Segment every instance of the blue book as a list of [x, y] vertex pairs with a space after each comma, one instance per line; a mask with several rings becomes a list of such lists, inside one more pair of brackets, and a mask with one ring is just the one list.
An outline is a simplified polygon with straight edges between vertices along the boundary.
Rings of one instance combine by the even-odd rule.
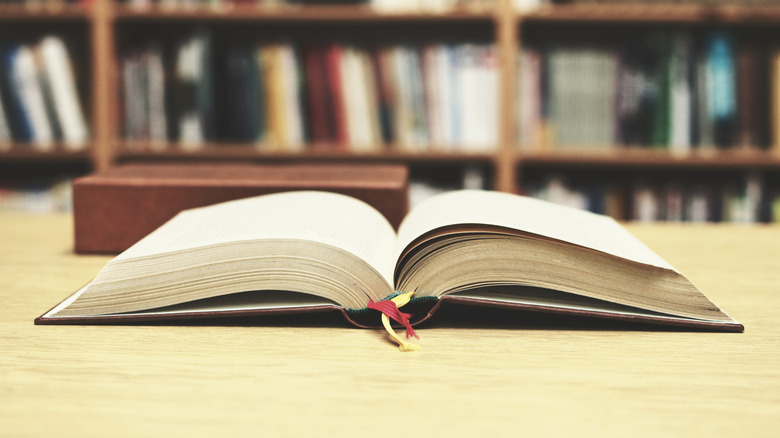
[[28, 142], [32, 141], [32, 127], [28, 111], [21, 94], [21, 80], [15, 72], [14, 65], [19, 48], [18, 46], [5, 46], [0, 49], [0, 93], [4, 99], [3, 103], [5, 113], [9, 123], [14, 141], [23, 142]]
[[734, 43], [730, 34], [718, 31], [709, 35], [707, 47], [707, 71], [709, 79], [707, 92], [709, 96], [707, 113], [714, 126], [715, 132], [715, 143], [719, 145], [726, 145], [732, 142], [732, 134], [736, 118], [737, 99], [736, 94], [736, 69]]

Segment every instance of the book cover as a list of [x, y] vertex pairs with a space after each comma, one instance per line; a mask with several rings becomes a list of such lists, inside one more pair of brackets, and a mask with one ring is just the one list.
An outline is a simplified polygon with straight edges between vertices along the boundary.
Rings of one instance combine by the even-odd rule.
[[[50, 36], [43, 39], [40, 44], [40, 52], [42, 59], [42, 67], [51, 92], [51, 96], [57, 120], [62, 132], [62, 139], [67, 148], [71, 150], [79, 150], [84, 148], [89, 136], [89, 132], [80, 101], [72, 62], [66, 46], [61, 38], [54, 36]], [[152, 61], [152, 69], [151, 74], [154, 81], [159, 80], [161, 66], [157, 64], [157, 58]], [[165, 113], [155, 106], [155, 120], [165, 122]], [[153, 82], [155, 96], [164, 96], [164, 91], [157, 82]], [[154, 133], [158, 135], [158, 129], [154, 129]]]

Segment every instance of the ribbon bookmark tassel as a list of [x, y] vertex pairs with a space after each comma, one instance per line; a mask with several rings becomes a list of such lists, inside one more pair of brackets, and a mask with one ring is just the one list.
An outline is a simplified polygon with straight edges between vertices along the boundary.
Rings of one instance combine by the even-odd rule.
[[420, 350], [420, 346], [406, 341], [395, 333], [390, 323], [391, 318], [406, 328], [406, 337], [408, 338], [413, 336], [419, 340], [419, 337], [412, 328], [409, 319], [411, 315], [400, 311], [399, 308], [408, 303], [414, 292], [409, 292], [397, 296], [389, 300], [385, 300], [377, 302], [369, 301], [368, 308], [377, 310], [382, 313], [381, 318], [383, 326], [390, 335], [399, 345], [400, 351], [415, 351]]

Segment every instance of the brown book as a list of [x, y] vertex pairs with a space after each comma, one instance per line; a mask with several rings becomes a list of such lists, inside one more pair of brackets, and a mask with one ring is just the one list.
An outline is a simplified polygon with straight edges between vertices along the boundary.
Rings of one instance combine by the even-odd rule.
[[307, 104], [309, 111], [309, 118], [311, 129], [312, 140], [316, 149], [332, 142], [331, 127], [329, 123], [329, 116], [331, 112], [329, 108], [329, 96], [324, 56], [324, 51], [321, 47], [309, 46], [304, 49], [304, 57], [307, 97]]
[[758, 52], [756, 46], [744, 43], [738, 47], [737, 58], [737, 145], [743, 147], [757, 148], [759, 140], [757, 133], [757, 120], [764, 115], [758, 109], [757, 93], [760, 89], [758, 79]]
[[77, 179], [73, 183], [73, 195], [75, 230], [75, 250], [79, 253], [120, 253], [183, 210], [241, 198], [292, 190], [320, 190], [336, 192], [357, 198], [371, 205], [383, 214], [394, 227], [398, 226], [408, 209], [408, 170], [402, 165], [264, 165], [242, 164], [129, 164]]
[[725, 331], [743, 331], [743, 326], [718, 308], [684, 276], [610, 218], [530, 198], [496, 192], [466, 190], [433, 196], [411, 209], [396, 232], [383, 215], [365, 202], [341, 194], [313, 191], [286, 192], [247, 198], [184, 211], [108, 263], [87, 285], [35, 321], [39, 324], [83, 324], [329, 311], [340, 312], [357, 325], [371, 325], [380, 322], [372, 304], [400, 293], [415, 293], [408, 310], [417, 322], [430, 318], [443, 303], [502, 307]]

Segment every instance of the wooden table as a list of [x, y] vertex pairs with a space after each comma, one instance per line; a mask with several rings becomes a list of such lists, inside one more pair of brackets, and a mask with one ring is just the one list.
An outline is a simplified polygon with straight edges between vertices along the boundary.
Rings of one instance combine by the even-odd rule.
[[514, 322], [501, 315], [477, 315], [462, 325], [452, 318], [419, 329], [423, 351], [400, 354], [380, 331], [352, 329], [337, 321], [273, 321], [229, 325], [117, 326], [34, 326], [32, 320], [92, 278], [109, 257], [72, 255], [72, 222], [68, 216], [25, 216], [0, 213], [0, 436], [75, 436], [79, 437], [154, 436], [491, 436], [495, 434], [518, 436], [777, 436], [780, 431], [780, 240], [780, 227], [632, 225], [631, 230], [695, 282], [710, 298], [747, 327], [744, 334], [733, 334], [648, 330], [644, 327], [564, 320], [547, 321], [522, 314]]

